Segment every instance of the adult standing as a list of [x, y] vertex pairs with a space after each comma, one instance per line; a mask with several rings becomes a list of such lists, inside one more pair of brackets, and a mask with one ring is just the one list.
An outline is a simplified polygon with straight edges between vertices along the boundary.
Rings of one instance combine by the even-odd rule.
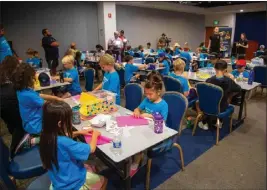
[[58, 65], [59, 51], [58, 46], [59, 48], [59, 44], [55, 38], [53, 38], [51, 32], [47, 29], [43, 29], [42, 32], [43, 36], [42, 41], [42, 47], [44, 48], [46, 61], [47, 61], [48, 67], [51, 71], [51, 75], [55, 75], [56, 73], [56, 69]]
[[248, 47], [248, 41], [246, 37], [246, 34], [244, 33], [242, 33], [239, 41], [236, 45], [237, 49], [238, 56], [240, 56], [240, 55], [245, 57], [246, 55], [246, 50]]
[[12, 55], [12, 51], [5, 37], [4, 38], [5, 31], [4, 33], [4, 28], [3, 24], [0, 24], [0, 64], [3, 61], [6, 56], [10, 55], [10, 56]]
[[208, 49], [210, 53], [213, 53], [214, 52], [219, 54], [220, 52], [221, 36], [220, 32], [219, 34], [219, 29], [220, 28], [216, 27], [214, 28], [214, 32], [212, 36], [210, 36], [209, 41]]
[[19, 64], [19, 62], [17, 58], [13, 56], [6, 56], [1, 65], [0, 66], [0, 115], [6, 124], [7, 127], [10, 134], [12, 134], [12, 138], [10, 150], [11, 154], [11, 157], [13, 157], [16, 148], [25, 134], [25, 132], [22, 126], [22, 122], [19, 110], [19, 106], [17, 97], [16, 92], [13, 85], [14, 80], [13, 79], [14, 74], [15, 76], [15, 71], [17, 67]]
[[126, 51], [126, 48], [128, 40], [126, 38], [124, 34], [124, 30], [121, 30], [120, 32], [120, 36], [119, 36], [123, 43], [123, 46], [121, 50], [122, 52], [122, 61], [124, 57], [124, 51]]
[[114, 37], [110, 38], [108, 42], [108, 50], [111, 50], [114, 55], [115, 53], [116, 57], [116, 61], [120, 59], [119, 58], [121, 55], [121, 50], [123, 47], [123, 43], [121, 39], [120, 37], [119, 39], [119, 32], [117, 31], [115, 32], [114, 33]]

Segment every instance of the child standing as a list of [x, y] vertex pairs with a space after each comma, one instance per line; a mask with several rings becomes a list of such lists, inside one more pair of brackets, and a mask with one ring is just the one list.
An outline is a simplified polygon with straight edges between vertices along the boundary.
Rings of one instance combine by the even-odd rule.
[[179, 55], [181, 51], [180, 49], [180, 45], [177, 43], [175, 43], [174, 46], [173, 50], [174, 52], [174, 56]]
[[182, 90], [182, 93], [187, 97], [189, 94], [189, 84], [188, 79], [186, 79], [183, 75], [184, 70], [185, 66], [185, 62], [181, 59], [179, 57], [176, 61], [175, 59], [173, 66], [174, 64], [174, 72], [170, 74], [170, 76], [176, 79], [180, 82]]
[[236, 68], [238, 68], [232, 71], [232, 75], [236, 78], [240, 77], [240, 73], [241, 74], [243, 75], [242, 79], [243, 77], [246, 81], [249, 77], [249, 72], [245, 70], [246, 65], [246, 61], [242, 59], [241, 60], [237, 60], [236, 64]]
[[[143, 64], [144, 65], [137, 66], [133, 65], [133, 57], [129, 55], [128, 55], [124, 58], [126, 62], [125, 69], [125, 83], [128, 84], [131, 80], [134, 74], [134, 72], [136, 72], [140, 69], [146, 69], [147, 67], [147, 65]], [[136, 80], [140, 75], [136, 74], [138, 75], [135, 75]]]
[[[232, 76], [227, 73], [227, 62], [224, 61], [224, 60], [220, 60], [215, 63], [215, 67], [216, 75], [206, 80], [207, 83], [210, 83], [218, 86], [222, 88], [223, 90], [223, 95], [222, 99], [220, 103], [220, 112], [224, 112], [228, 106], [229, 105], [228, 100], [233, 94], [233, 93], [237, 93], [241, 91], [241, 87], [237, 84], [234, 81], [232, 77]], [[205, 130], [208, 130], [208, 120], [210, 125], [215, 125], [216, 122], [214, 122], [213, 117], [205, 116], [202, 121], [202, 122], [199, 123], [199, 127]]]
[[[68, 82], [71, 83], [71, 84], [67, 86], [66, 91], [61, 97], [63, 99], [80, 94], [82, 92], [79, 81], [79, 75], [77, 70], [74, 66], [74, 57], [71, 55], [67, 55], [63, 57], [62, 62], [65, 69], [64, 74], [64, 82]], [[59, 80], [59, 76], [55, 76], [57, 77], [53, 77], [54, 80]]]
[[78, 135], [87, 135], [91, 130], [85, 130], [74, 132], [72, 132], [72, 112], [71, 108], [67, 103], [54, 101], [56, 102], [46, 102], [43, 107], [43, 129], [40, 138], [40, 155], [44, 168], [48, 170], [49, 177], [52, 183], [49, 189], [98, 189], [96, 190], [104, 189], [107, 182], [107, 180], [103, 177], [93, 173], [89, 166], [86, 166], [82, 163], [87, 160], [90, 154], [95, 152], [97, 142], [97, 138], [101, 135], [98, 131], [92, 129], [92, 138], [89, 144], [74, 141], [72, 138]]
[[94, 91], [102, 89], [105, 90], [110, 91], [114, 93], [116, 93], [116, 104], [119, 105], [120, 105], [120, 81], [119, 76], [117, 72], [114, 67], [115, 63], [114, 57], [108, 54], [105, 54], [105, 55], [101, 57], [99, 63], [103, 71], [105, 71], [103, 82], [94, 89]]
[[165, 53], [160, 53], [158, 56], [159, 65], [160, 67], [164, 67], [164, 69], [160, 70], [160, 73], [163, 75], [168, 75], [170, 70], [170, 64], [167, 59]]

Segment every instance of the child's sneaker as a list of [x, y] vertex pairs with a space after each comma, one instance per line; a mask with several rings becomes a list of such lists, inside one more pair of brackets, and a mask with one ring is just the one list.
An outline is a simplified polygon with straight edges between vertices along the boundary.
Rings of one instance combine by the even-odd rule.
[[16, 148], [15, 153], [15, 154], [19, 151], [25, 148], [27, 149], [31, 147], [31, 138], [30, 134], [26, 134], [22, 139]]
[[202, 120], [201, 123], [200, 121], [198, 125], [199, 127], [200, 128], [204, 130], [208, 130], [209, 128], [208, 129], [208, 124], [206, 123], [207, 124], [203, 124]]

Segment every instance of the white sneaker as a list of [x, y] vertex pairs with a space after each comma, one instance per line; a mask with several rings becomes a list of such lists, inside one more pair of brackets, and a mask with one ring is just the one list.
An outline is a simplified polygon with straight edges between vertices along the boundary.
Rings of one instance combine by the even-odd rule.
[[208, 123], [204, 124], [201, 122], [203, 121], [199, 122], [198, 126], [200, 126], [198, 127], [204, 130], [208, 130], [209, 128], [208, 129], [208, 124], [206, 124]]

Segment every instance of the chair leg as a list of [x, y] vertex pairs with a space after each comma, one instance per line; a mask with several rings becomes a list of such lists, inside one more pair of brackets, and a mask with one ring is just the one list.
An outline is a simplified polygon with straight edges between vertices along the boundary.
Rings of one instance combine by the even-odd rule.
[[152, 160], [150, 157], [147, 162], [146, 178], [146, 185], [145, 189], [148, 190], [150, 189], [150, 174], [151, 170]]
[[245, 110], [244, 116], [244, 120], [247, 116], [247, 100], [245, 98], [244, 103], [244, 112]]
[[177, 148], [179, 150], [180, 154], [181, 166], [183, 172], [184, 170], [184, 159], [182, 147], [178, 144], [176, 143], [174, 143], [173, 146]]
[[192, 136], [194, 136], [196, 128], [197, 128], [197, 125], [199, 120], [202, 116], [202, 113], [198, 113], [198, 114], [195, 121], [194, 126], [192, 133]]
[[217, 118], [216, 127], [217, 127], [216, 131], [217, 129], [216, 140], [216, 145], [218, 145], [219, 141], [219, 132], [220, 128], [219, 127], [219, 122], [220, 124], [219, 118]]
[[232, 133], [232, 125], [233, 127], [232, 123], [233, 117], [233, 113], [230, 117], [230, 127], [229, 125], [230, 129], [230, 133]]

